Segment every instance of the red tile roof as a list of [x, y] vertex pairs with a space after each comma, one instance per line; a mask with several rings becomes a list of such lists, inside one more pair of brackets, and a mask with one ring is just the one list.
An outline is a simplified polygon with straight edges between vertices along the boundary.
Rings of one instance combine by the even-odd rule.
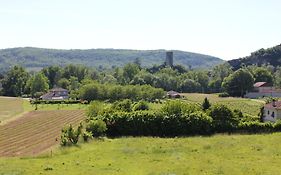
[[256, 87], [261, 87], [267, 84], [267, 82], [256, 82], [254, 85], [254, 87], [258, 88]]

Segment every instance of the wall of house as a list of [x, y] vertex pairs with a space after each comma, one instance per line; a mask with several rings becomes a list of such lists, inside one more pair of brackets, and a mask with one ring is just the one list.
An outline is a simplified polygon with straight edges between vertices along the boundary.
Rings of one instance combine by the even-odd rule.
[[246, 96], [243, 97], [248, 98], [252, 98], [267, 97], [281, 97], [281, 92], [264, 93], [254, 92], [250, 92], [244, 95]]
[[[263, 112], [264, 116], [264, 121], [270, 121], [274, 122], [278, 119], [281, 119], [281, 110], [279, 110], [272, 108], [274, 109], [270, 108], [264, 108], [264, 114]], [[274, 112], [274, 116], [273, 118], [273, 114]]]
[[275, 91], [275, 88], [273, 87], [259, 87], [259, 92], [261, 93], [265, 93]]

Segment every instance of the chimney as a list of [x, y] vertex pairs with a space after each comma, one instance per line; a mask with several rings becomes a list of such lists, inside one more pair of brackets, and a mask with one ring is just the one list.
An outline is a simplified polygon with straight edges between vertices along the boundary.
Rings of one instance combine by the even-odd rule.
[[276, 101], [277, 100], [273, 99], [272, 106], [275, 107], [276, 107]]

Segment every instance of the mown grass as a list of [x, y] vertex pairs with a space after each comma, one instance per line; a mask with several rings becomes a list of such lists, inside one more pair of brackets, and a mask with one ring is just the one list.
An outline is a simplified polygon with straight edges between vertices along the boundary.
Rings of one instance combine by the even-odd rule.
[[23, 99], [19, 98], [9, 97], [0, 97], [0, 121], [2, 122], [11, 118], [23, 112], [24, 110], [22, 103], [23, 105]]
[[234, 174], [269, 174], [267, 175], [281, 174], [280, 163], [281, 165], [281, 148], [280, 141], [281, 133], [261, 135], [218, 135], [210, 137], [167, 138], [152, 138], [148, 137], [134, 138], [123, 138], [99, 140], [95, 140], [88, 144], [83, 144], [82, 146], [63, 149], [51, 155], [50, 151], [46, 154], [42, 156], [33, 158], [0, 158], [0, 174], [123, 174], [147, 174], [151, 175], [158, 174], [225, 174], [229, 175]]
[[240, 110], [244, 113], [252, 115], [258, 115], [258, 114], [260, 111], [261, 106], [265, 105], [263, 100], [251, 99], [242, 98], [226, 97], [218, 97], [218, 94], [209, 94], [189, 93], [185, 93], [183, 94], [188, 102], [202, 103], [205, 97], [207, 97], [209, 101], [213, 104], [223, 104], [227, 106], [233, 110], [235, 109], [239, 109]]
[[[88, 105], [80, 104], [38, 104], [37, 106], [37, 110], [76, 110], [85, 109], [89, 106]], [[23, 104], [25, 111], [30, 111], [35, 110], [36, 106], [31, 104], [30, 103], [29, 101], [25, 100]]]

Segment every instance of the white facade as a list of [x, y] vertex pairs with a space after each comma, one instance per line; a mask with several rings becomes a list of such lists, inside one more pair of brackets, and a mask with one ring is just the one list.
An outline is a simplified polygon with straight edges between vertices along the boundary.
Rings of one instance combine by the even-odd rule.
[[266, 108], [265, 106], [264, 110], [263, 115], [264, 113], [264, 118], [262, 119], [266, 122], [267, 121], [275, 122], [277, 119], [281, 119], [281, 109], [273, 108]]

